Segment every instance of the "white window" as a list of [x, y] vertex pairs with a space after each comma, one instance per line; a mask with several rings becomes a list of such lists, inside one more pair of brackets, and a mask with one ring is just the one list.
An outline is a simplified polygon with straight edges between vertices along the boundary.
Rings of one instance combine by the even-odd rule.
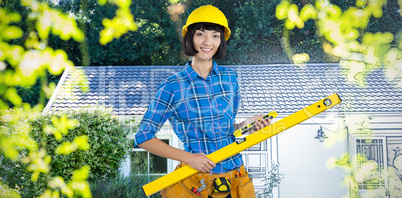
[[[144, 165], [146, 166], [147, 170], [146, 170], [148, 174], [158, 175], [163, 174], [167, 174], [168, 172], [168, 167], [167, 158], [164, 158], [153, 154], [146, 151], [142, 149], [133, 149], [130, 153], [131, 167], [138, 167]], [[167, 139], [163, 139], [161, 140], [167, 144], [169, 144], [169, 140]], [[131, 168], [132, 171], [137, 170], [132, 168]]]
[[[127, 176], [130, 174], [147, 174], [148, 178], [152, 180], [164, 175], [174, 170], [174, 166], [178, 164], [173, 162], [175, 161], [169, 159], [152, 154], [141, 148], [131, 148], [128, 155], [122, 165], [121, 170], [122, 175]], [[167, 122], [161, 129], [158, 133], [157, 138], [169, 145], [177, 148], [177, 138], [174, 134], [169, 124]], [[123, 117], [119, 117], [122, 122], [126, 122], [124, 128], [130, 131], [129, 139], [133, 139], [138, 126], [138, 120], [141, 120], [141, 118]]]
[[369, 189], [376, 189], [385, 188], [386, 179], [385, 174], [386, 176], [386, 157], [385, 138], [355, 138], [356, 147], [357, 165], [357, 177], [363, 178], [358, 181], [358, 189], [366, 190]]
[[[165, 175], [170, 172], [172, 171], [172, 160], [162, 157], [153, 154], [148, 152], [141, 148], [133, 148], [130, 152], [129, 159], [130, 157], [131, 174], [136, 173], [132, 171], [142, 171], [140, 172], [145, 173], [149, 176], [157, 176], [154, 178]], [[171, 136], [165, 136], [163, 137], [157, 137], [161, 140], [167, 144], [172, 145], [172, 140]], [[138, 167], [143, 167], [146, 169], [144, 170], [139, 170]]]
[[381, 197], [394, 197], [402, 193], [402, 136], [384, 136], [380, 137], [355, 137], [354, 140], [355, 155], [359, 156], [355, 162], [356, 168], [356, 178], [360, 195], [364, 197], [369, 197], [373, 195]]

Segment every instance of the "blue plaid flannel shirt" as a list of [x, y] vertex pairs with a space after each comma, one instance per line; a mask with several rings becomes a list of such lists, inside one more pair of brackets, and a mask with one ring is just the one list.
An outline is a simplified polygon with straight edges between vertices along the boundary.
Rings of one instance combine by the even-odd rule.
[[[236, 72], [230, 69], [219, 66], [213, 61], [213, 68], [208, 76], [204, 78], [198, 75], [193, 69], [189, 61], [183, 70], [165, 80], [159, 87], [159, 90], [156, 95], [152, 100], [140, 124], [134, 139], [134, 143], [135, 147], [146, 141], [156, 137], [155, 135], [167, 120], [168, 120], [179, 139], [183, 142], [185, 150], [191, 153], [202, 153], [209, 154], [234, 142], [236, 137], [233, 135], [235, 119], [239, 107], [240, 99], [240, 91]], [[221, 162], [210, 172], [214, 173], [223, 173], [240, 167], [243, 163], [241, 155], [238, 154]]]

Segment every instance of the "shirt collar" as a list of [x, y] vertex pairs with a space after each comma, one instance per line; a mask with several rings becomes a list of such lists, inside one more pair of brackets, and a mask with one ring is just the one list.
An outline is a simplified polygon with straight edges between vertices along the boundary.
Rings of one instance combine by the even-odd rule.
[[[190, 82], [196, 79], [198, 75], [191, 66], [191, 61], [190, 61], [186, 63], [184, 71], [184, 74], [186, 77]], [[213, 67], [211, 73], [213, 73], [213, 72], [217, 75], [219, 75], [219, 71], [218, 66], [214, 60], [213, 62]], [[201, 75], [200, 77], [202, 78]]]

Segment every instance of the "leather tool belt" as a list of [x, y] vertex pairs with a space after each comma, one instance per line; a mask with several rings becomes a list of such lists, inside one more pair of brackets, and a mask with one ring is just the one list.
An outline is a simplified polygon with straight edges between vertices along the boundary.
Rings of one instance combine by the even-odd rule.
[[[161, 191], [161, 198], [175, 198], [179, 197], [200, 198], [206, 198], [210, 197], [217, 198], [226, 198], [230, 193], [232, 198], [255, 198], [255, 192], [252, 180], [249, 176], [249, 173], [245, 171], [244, 166], [239, 167], [241, 168], [230, 171], [226, 173], [217, 174], [205, 173], [198, 173], [167, 188]], [[214, 179], [218, 179], [224, 177], [230, 182], [231, 186], [230, 192], [218, 192], [214, 191]], [[177, 169], [182, 167], [186, 165], [185, 163], [181, 163], [175, 168]]]

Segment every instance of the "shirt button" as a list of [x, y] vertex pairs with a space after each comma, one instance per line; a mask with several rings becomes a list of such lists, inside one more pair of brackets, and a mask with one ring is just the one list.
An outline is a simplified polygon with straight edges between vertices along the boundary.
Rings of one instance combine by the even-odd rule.
[[219, 133], [216, 134], [219, 135]]

